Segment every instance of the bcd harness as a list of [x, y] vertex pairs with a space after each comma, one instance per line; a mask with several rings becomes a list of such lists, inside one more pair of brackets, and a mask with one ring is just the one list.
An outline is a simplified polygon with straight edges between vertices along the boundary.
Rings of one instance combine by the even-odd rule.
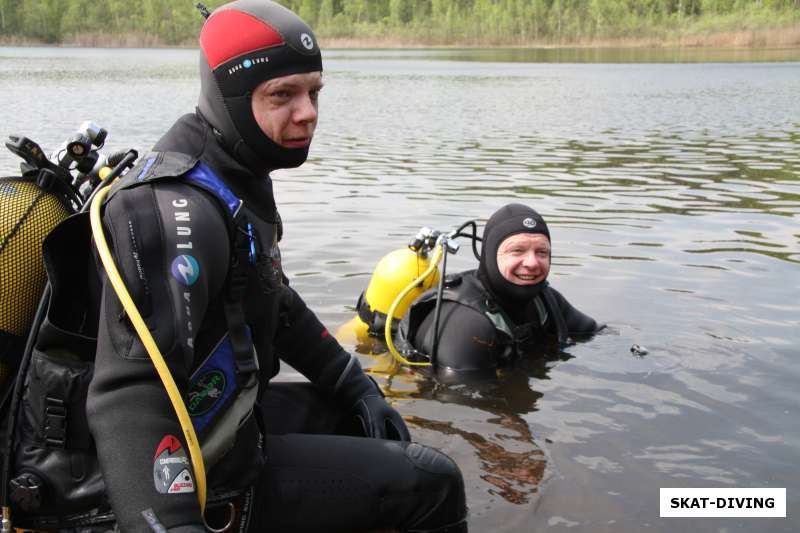
[[[518, 355], [518, 350], [532, 339], [536, 333], [541, 330], [551, 318], [554, 323], [559, 344], [563, 346], [568, 340], [568, 330], [554, 293], [547, 284], [533, 300], [538, 321], [517, 325], [496, 302], [477, 277], [475, 271], [469, 271], [446, 277], [442, 300], [466, 306], [484, 316], [501, 335], [499, 336], [503, 349], [499, 353], [500, 359], [507, 360]], [[429, 290], [418, 298], [409, 310], [407, 332], [403, 332], [408, 342], [413, 340], [419, 327], [426, 316], [434, 310], [437, 294], [436, 290]], [[435, 333], [431, 327], [424, 342], [425, 346], [430, 346]]]
[[[86, 213], [72, 216], [55, 228], [45, 241], [45, 263], [52, 290], [46, 317], [35, 336], [29, 362], [21, 364], [18, 385], [24, 388], [15, 413], [18, 421], [14, 428], [14, 446], [2, 452], [14, 454], [13, 478], [8, 485], [11, 499], [25, 526], [45, 530], [105, 523], [114, 520], [104, 496], [104, 487], [85, 414], [86, 395], [92, 374], [96, 347], [96, 311], [92, 312], [88, 295], [91, 283], [74, 283], [86, 279], [87, 269], [93, 269]], [[162, 180], [178, 180], [209, 193], [220, 205], [229, 233], [231, 248], [228, 276], [221, 297], [227, 330], [211, 352], [192, 372], [189, 387], [189, 405], [192, 425], [203, 440], [202, 454], [207, 470], [230, 449], [239, 423], [252, 409], [258, 395], [259, 372], [270, 372], [274, 364], [271, 353], [256, 355], [243, 304], [252, 272], [264, 291], [274, 298], [280, 298], [281, 276], [269, 254], [280, 237], [280, 222], [274, 223], [268, 246], [264, 246], [243, 209], [243, 203], [207, 165], [183, 154], [171, 153], [153, 153], [142, 159], [111, 191], [112, 196], [119, 191]], [[211, 385], [221, 388], [213, 393], [222, 395], [210, 409], [193, 408], [192, 400], [208, 392]], [[219, 377], [212, 383], [208, 383], [209, 376]]]

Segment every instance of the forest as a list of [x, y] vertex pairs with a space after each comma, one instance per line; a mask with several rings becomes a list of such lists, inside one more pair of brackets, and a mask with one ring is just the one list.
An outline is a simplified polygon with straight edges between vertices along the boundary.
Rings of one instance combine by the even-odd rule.
[[[691, 35], [781, 31], [790, 33], [790, 44], [800, 45], [800, 0], [286, 0], [281, 2], [308, 21], [323, 42], [349, 42], [353, 45], [436, 46], [515, 46], [589, 44], [606, 42], [631, 43], [672, 42]], [[193, 0], [0, 0], [0, 43], [11, 44], [45, 43], [91, 45], [169, 46], [194, 44], [203, 19]], [[225, 0], [208, 0], [204, 3], [211, 11]]]

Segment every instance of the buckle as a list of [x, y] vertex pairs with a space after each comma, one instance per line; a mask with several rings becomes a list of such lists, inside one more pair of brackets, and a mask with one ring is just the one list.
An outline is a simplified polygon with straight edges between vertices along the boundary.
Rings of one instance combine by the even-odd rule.
[[67, 427], [67, 409], [64, 401], [60, 399], [47, 396], [45, 399], [45, 415], [44, 436], [47, 447], [54, 448], [64, 448], [65, 446]]

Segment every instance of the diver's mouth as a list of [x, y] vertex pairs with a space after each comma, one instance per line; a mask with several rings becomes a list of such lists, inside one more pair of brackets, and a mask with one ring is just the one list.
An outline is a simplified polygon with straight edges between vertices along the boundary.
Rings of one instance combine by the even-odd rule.
[[310, 145], [311, 139], [310, 137], [301, 137], [297, 138], [288, 139], [284, 140], [283, 145], [290, 148], [304, 148]]

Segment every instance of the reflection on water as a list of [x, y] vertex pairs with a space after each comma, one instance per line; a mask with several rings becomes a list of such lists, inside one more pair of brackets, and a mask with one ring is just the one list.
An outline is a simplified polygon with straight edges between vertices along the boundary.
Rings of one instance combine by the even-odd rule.
[[[800, 377], [800, 224], [800, 64], [795, 51], [758, 51], [744, 59], [774, 62], [724, 63], [740, 52], [692, 50], [598, 52], [586, 49], [537, 51], [501, 50], [328, 51], [319, 129], [306, 166], [275, 174], [275, 190], [285, 224], [282, 257], [294, 286], [332, 329], [352, 319], [355, 302], [380, 256], [405, 245], [422, 225], [449, 231], [468, 219], [483, 221], [498, 207], [512, 201], [530, 204], [546, 217], [553, 237], [552, 284], [578, 308], [609, 326], [608, 330], [559, 354], [533, 360], [487, 384], [441, 384], [424, 373], [393, 370], [380, 341], [345, 337], [344, 342], [378, 378], [409, 423], [416, 439], [444, 450], [463, 467], [474, 531], [672, 532], [676, 527], [692, 531], [795, 531], [799, 493], [800, 420], [796, 415]], [[6, 133], [24, 133], [51, 150], [86, 118], [109, 128], [109, 149], [148, 148], [178, 115], [192, 110], [198, 91], [195, 52], [42, 49], [0, 49], [0, 90], [7, 107]], [[658, 487], [786, 487], [790, 512], [786, 520], [659, 520]], [[447, 263], [452, 272], [476, 266], [467, 242]], [[0, 169], [12, 173], [19, 163], [4, 155]], [[647, 348], [644, 358], [631, 353], [634, 343]]]
[[[443, 437], [459, 436], [476, 450], [477, 457], [482, 461], [480, 478], [495, 487], [489, 493], [498, 495], [508, 502], [521, 505], [530, 503], [529, 495], [535, 493], [544, 476], [545, 462], [542, 451], [538, 449], [520, 452], [510, 451], [481, 433], [466, 431], [455, 426], [453, 422], [441, 422], [422, 419], [412, 416], [408, 420], [412, 427], [420, 428], [438, 433]], [[536, 446], [525, 421], [508, 414], [500, 414], [501, 418], [486, 421], [519, 433], [519, 437], [504, 437], [519, 440]]]

